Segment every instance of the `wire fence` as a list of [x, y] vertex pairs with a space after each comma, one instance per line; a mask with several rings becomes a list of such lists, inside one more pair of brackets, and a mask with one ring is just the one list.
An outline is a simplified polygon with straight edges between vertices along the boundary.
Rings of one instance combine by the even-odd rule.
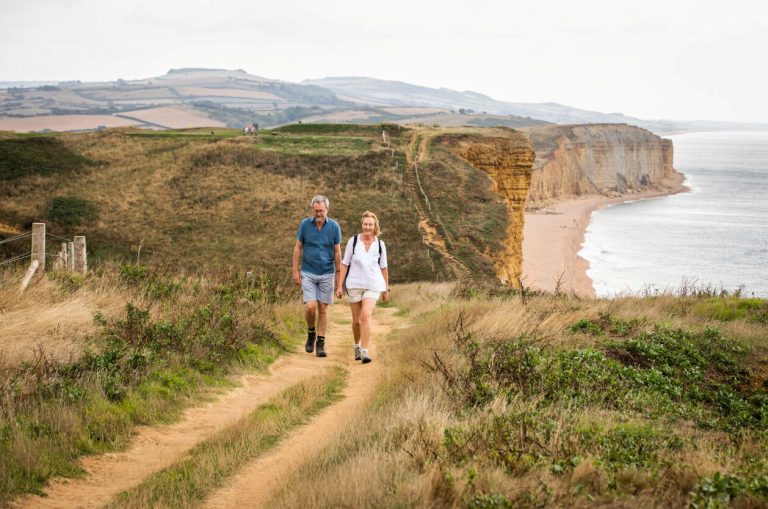
[[31, 237], [32, 233], [31, 230], [30, 232], [26, 232], [6, 239], [0, 240], [0, 245], [14, 241], [21, 240], [26, 238]]
[[[33, 233], [32, 231], [28, 231], [0, 240], [0, 268], [9, 268], [12, 264], [21, 262], [33, 256], [33, 252], [31, 250], [24, 252], [23, 241], [31, 240]], [[55, 242], [45, 243], [45, 253], [46, 259], [55, 260], [61, 260], [62, 256], [60, 250], [55, 247]], [[59, 240], [63, 242], [68, 246], [75, 241], [73, 237], [68, 238], [46, 232], [45, 235], [46, 238]]]
[[0, 262], [0, 266], [7, 265], [13, 262], [24, 259], [30, 257], [31, 257], [31, 251], [21, 255], [17, 256], [4, 260]]

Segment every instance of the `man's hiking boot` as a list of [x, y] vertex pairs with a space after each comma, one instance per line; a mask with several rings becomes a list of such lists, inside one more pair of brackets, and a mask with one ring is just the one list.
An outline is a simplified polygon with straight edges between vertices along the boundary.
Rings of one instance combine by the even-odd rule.
[[367, 350], [362, 350], [361, 355], [361, 359], [363, 364], [368, 363], [370, 363], [372, 360], [370, 356], [369, 355]]
[[358, 361], [361, 360], [361, 347], [357, 345], [355, 345], [354, 348], [354, 360]]
[[324, 339], [318, 339], [316, 343], [316, 356], [319, 357], [326, 357], [327, 355], [324, 349], [324, 343], [325, 343]]
[[307, 340], [305, 346], [305, 350], [307, 353], [311, 353], [314, 351], [316, 336], [316, 332], [312, 331], [313, 332], [308, 332]]

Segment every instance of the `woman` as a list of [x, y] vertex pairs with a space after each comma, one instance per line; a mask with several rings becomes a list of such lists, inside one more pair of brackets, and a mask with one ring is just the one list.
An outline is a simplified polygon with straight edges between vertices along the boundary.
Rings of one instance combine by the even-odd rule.
[[[384, 244], [378, 237], [380, 230], [378, 218], [373, 212], [367, 211], [363, 213], [361, 222], [362, 233], [349, 238], [341, 265], [341, 278], [347, 289], [353, 321], [354, 348], [355, 360], [360, 360], [364, 363], [368, 363], [372, 360], [368, 351], [371, 333], [371, 317], [377, 300], [381, 297], [383, 302], [388, 301], [388, 274], [386, 248]], [[342, 290], [339, 286], [336, 291], [337, 297], [341, 298]]]

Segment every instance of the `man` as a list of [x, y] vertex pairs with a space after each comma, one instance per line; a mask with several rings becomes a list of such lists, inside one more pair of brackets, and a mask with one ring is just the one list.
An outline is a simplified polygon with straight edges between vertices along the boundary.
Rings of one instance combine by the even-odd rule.
[[[341, 286], [340, 276], [341, 252], [340, 248], [341, 236], [341, 229], [338, 223], [328, 217], [329, 200], [325, 196], [317, 195], [311, 201], [313, 216], [302, 220], [298, 228], [297, 239], [293, 252], [292, 270], [294, 283], [301, 286], [305, 305], [305, 317], [307, 325], [307, 338], [305, 349], [309, 354], [316, 350], [317, 357], [326, 357], [325, 346], [325, 336], [327, 328], [327, 306], [333, 303], [334, 288]], [[301, 270], [299, 270], [299, 261], [301, 257]]]

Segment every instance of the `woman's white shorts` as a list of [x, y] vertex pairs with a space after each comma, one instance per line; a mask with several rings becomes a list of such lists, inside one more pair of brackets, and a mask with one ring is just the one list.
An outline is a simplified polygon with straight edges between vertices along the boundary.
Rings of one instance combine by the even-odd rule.
[[348, 299], [350, 303], [355, 303], [360, 302], [364, 299], [372, 299], [376, 302], [378, 300], [381, 292], [360, 288], [348, 288]]

